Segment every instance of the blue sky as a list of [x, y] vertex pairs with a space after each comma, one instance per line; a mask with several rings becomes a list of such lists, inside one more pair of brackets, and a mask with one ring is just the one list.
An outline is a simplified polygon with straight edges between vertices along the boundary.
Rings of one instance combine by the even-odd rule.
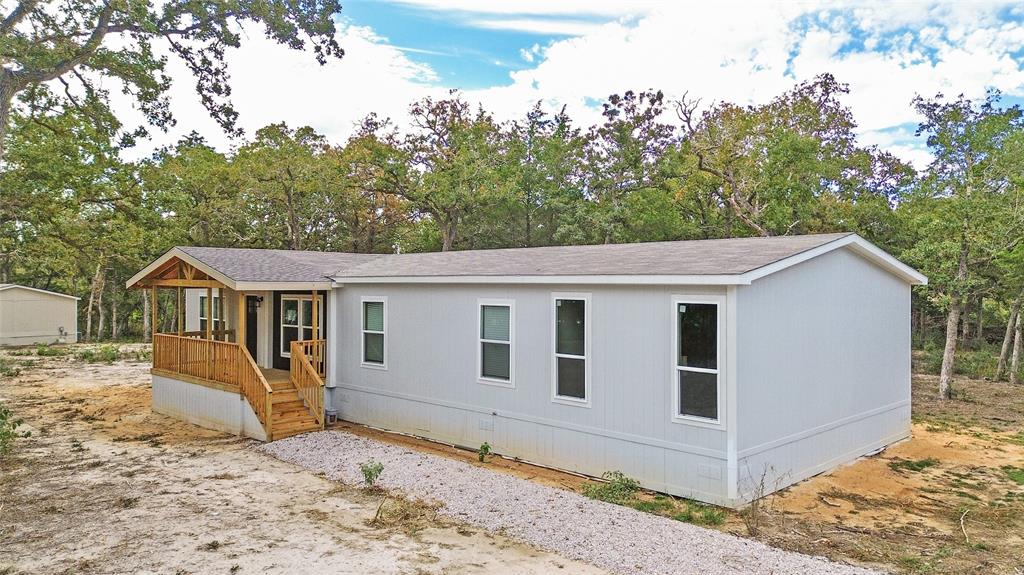
[[[746, 105], [765, 102], [803, 81], [828, 71], [851, 89], [843, 101], [852, 109], [862, 143], [881, 146], [922, 168], [930, 160], [922, 139], [912, 135], [919, 119], [910, 104], [915, 95], [961, 94], [980, 99], [990, 87], [1002, 90], [1008, 103], [1024, 103], [1024, 6], [1018, 2], [756, 2], [752, 3], [578, 0], [518, 0], [514, 2], [466, 0], [345, 0], [338, 21], [338, 42], [347, 50], [344, 59], [319, 67], [305, 54], [282, 47], [251, 31], [243, 48], [230, 54], [233, 90], [242, 125], [249, 133], [273, 121], [312, 126], [337, 142], [344, 142], [360, 119], [370, 113], [392, 118], [400, 128], [406, 122], [409, 103], [425, 96], [442, 96], [457, 87], [467, 99], [481, 103], [501, 121], [521, 117], [537, 100], [553, 112], [563, 106], [582, 127], [598, 121], [600, 105], [608, 95], [629, 90], [662, 89], [670, 99], [687, 94], [709, 104], [721, 100]], [[217, 131], [198, 104], [188, 81], [174, 86], [179, 125], [213, 134]]]
[[[552, 41], [572, 36], [568, 33], [555, 34], [528, 30], [498, 30], [481, 28], [462, 18], [453, 18], [448, 13], [425, 7], [371, 0], [350, 0], [345, 3], [342, 17], [358, 25], [369, 26], [393, 45], [403, 50], [410, 59], [428, 65], [438, 73], [440, 85], [463, 89], [477, 89], [511, 84], [509, 71], [529, 68], [533, 64], [521, 58], [520, 51], [530, 49], [534, 44], [545, 45]], [[596, 24], [606, 22], [608, 18], [580, 15], [579, 20]]]

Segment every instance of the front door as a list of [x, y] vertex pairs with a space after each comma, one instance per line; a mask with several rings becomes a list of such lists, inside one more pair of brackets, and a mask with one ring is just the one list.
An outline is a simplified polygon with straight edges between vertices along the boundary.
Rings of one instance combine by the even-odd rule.
[[259, 296], [246, 296], [246, 319], [245, 323], [246, 327], [245, 339], [246, 347], [254, 360], [257, 360], [258, 324], [258, 318]]

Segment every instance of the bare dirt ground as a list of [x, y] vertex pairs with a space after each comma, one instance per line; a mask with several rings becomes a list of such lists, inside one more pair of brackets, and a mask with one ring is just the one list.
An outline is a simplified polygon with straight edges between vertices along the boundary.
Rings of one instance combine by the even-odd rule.
[[[765, 525], [761, 539], [783, 548], [886, 567], [896, 573], [1024, 575], [1024, 387], [978, 380], [961, 380], [959, 400], [940, 402], [935, 400], [937, 377], [916, 375], [913, 384], [913, 437], [878, 454], [795, 485], [766, 501]], [[742, 531], [743, 523], [733, 518], [725, 527]]]
[[[0, 398], [33, 427], [33, 438], [19, 441], [16, 452], [0, 463], [0, 574], [148, 572], [171, 573], [323, 571], [361, 573], [595, 572], [593, 568], [436, 518], [431, 509], [411, 505], [391, 512], [380, 525], [369, 525], [381, 497], [325, 480], [254, 451], [251, 442], [195, 427], [149, 412], [148, 361], [87, 364], [67, 358], [9, 357], [20, 364], [21, 376], [0, 378]], [[1024, 387], [978, 380], [961, 380], [956, 401], [935, 401], [935, 377], [914, 375], [913, 438], [873, 456], [803, 482], [765, 499], [756, 516], [761, 526], [753, 536], [741, 514], [727, 510], [717, 529], [759, 539], [777, 547], [907, 574], [1024, 575]], [[480, 465], [476, 453], [344, 423], [339, 429], [473, 463], [563, 489], [582, 491], [588, 479], [496, 457]]]
[[[149, 360], [89, 364], [73, 357], [86, 347], [74, 346], [71, 354], [59, 357], [15, 356], [0, 352], [8, 367], [21, 371], [20, 375], [0, 375], [0, 400], [24, 420], [33, 435], [17, 441], [14, 451], [0, 462], [0, 573], [245, 573], [249, 572], [388, 573], [600, 573], [596, 569], [440, 518], [429, 506], [393, 505], [374, 523], [381, 496], [324, 479], [255, 451], [253, 442], [196, 427], [150, 412]], [[121, 345], [122, 351], [145, 348]]]

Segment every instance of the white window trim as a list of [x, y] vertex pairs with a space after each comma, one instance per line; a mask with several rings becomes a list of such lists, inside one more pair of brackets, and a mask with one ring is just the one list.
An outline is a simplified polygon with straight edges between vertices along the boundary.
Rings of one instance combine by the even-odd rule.
[[[477, 355], [476, 378], [477, 383], [511, 389], [515, 389], [515, 380], [516, 348], [515, 339], [516, 329], [515, 300], [507, 299], [477, 299]], [[509, 344], [509, 380], [486, 377], [482, 375], [482, 369], [483, 343]], [[483, 306], [509, 307], [509, 318], [510, 326], [508, 342], [497, 340], [488, 340], [483, 338], [482, 332]]]
[[[198, 318], [201, 327], [201, 322], [208, 319], [205, 314], [206, 307], [202, 302], [208, 297], [205, 295], [199, 295], [199, 313]], [[223, 321], [224, 318], [217, 318], [213, 320], [212, 331], [218, 331], [222, 329]], [[219, 311], [219, 304], [220, 296], [215, 295], [213, 298], [213, 309], [215, 313]], [[201, 328], [200, 331], [204, 331]]]
[[[387, 334], [388, 328], [388, 298], [385, 296], [363, 296], [360, 300], [358, 315], [359, 319], [360, 360], [360, 364], [363, 368], [387, 371], [387, 363], [389, 355], [388, 350], [388, 346], [389, 338]], [[378, 333], [384, 336], [383, 363], [365, 362], [365, 333]], [[382, 331], [368, 330], [364, 330], [365, 320], [365, 302], [378, 302], [383, 304], [383, 325], [384, 329]]]
[[[675, 295], [671, 301], [671, 316], [672, 344], [670, 352], [671, 382], [672, 389], [671, 422], [706, 428], [722, 429], [726, 423], [723, 417], [724, 403], [724, 387], [726, 374], [723, 364], [723, 350], [726, 334], [725, 310], [726, 296], [689, 296]], [[679, 304], [711, 304], [716, 306], [716, 361], [717, 369], [712, 369], [678, 366], [678, 308]], [[680, 392], [679, 371], [687, 371], [699, 373], [713, 373], [717, 375], [716, 390], [716, 404], [718, 417], [714, 419], [680, 414]]]
[[[280, 307], [278, 315], [279, 325], [279, 357], [290, 358], [290, 347], [286, 350], [283, 346], [285, 341], [284, 334], [285, 325], [282, 316], [284, 309], [284, 301], [287, 299], [300, 301], [297, 305], [298, 320], [299, 324], [296, 326], [289, 325], [288, 327], [297, 327], [298, 331], [299, 341], [302, 341], [302, 331], [306, 328], [312, 328], [312, 326], [305, 326], [301, 324], [302, 317], [301, 300], [308, 301], [312, 301], [312, 294], [282, 294], [280, 297]], [[317, 308], [319, 317], [317, 325], [322, 329], [323, 323], [323, 296], [317, 296], [317, 300], [321, 303]]]
[[[591, 382], [592, 346], [591, 293], [573, 292], [552, 292], [551, 297], [551, 315], [549, 319], [551, 338], [551, 402], [574, 406], [590, 408], [592, 397]], [[557, 353], [557, 300], [581, 300], [585, 302], [584, 356]], [[584, 359], [585, 399], [558, 395], [558, 380], [557, 361], [559, 357], [578, 359]]]

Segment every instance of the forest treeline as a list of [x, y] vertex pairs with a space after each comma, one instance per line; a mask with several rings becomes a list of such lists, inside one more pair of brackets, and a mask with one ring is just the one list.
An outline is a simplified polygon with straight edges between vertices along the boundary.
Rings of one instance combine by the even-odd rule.
[[913, 331], [916, 344], [944, 350], [943, 381], [949, 384], [956, 348], [995, 347], [1002, 357], [999, 377], [1020, 373], [1020, 311], [1024, 282], [1024, 122], [1019, 108], [1004, 105], [996, 92], [979, 101], [938, 95], [892, 106], [912, 105], [922, 119], [918, 131], [935, 160], [921, 172], [886, 151], [857, 143], [855, 118], [841, 100], [847, 86], [824, 74], [756, 106], [668, 99], [659, 91], [628, 92], [607, 98], [598, 125], [580, 126], [564, 112], [535, 105], [514, 121], [499, 121], [487, 110], [471, 105], [458, 94], [412, 102], [408, 126], [370, 115], [346, 142], [334, 142], [311, 128], [272, 123], [227, 151], [214, 149], [197, 133], [140, 161], [124, 161], [121, 148], [130, 143], [79, 107], [53, 104], [41, 96], [12, 111], [0, 174], [0, 280], [82, 296], [80, 331], [88, 339], [125, 338], [142, 333], [142, 293], [125, 291], [124, 281], [174, 244], [384, 253], [776, 235], [854, 231], [929, 275], [929, 286], [914, 289]]

